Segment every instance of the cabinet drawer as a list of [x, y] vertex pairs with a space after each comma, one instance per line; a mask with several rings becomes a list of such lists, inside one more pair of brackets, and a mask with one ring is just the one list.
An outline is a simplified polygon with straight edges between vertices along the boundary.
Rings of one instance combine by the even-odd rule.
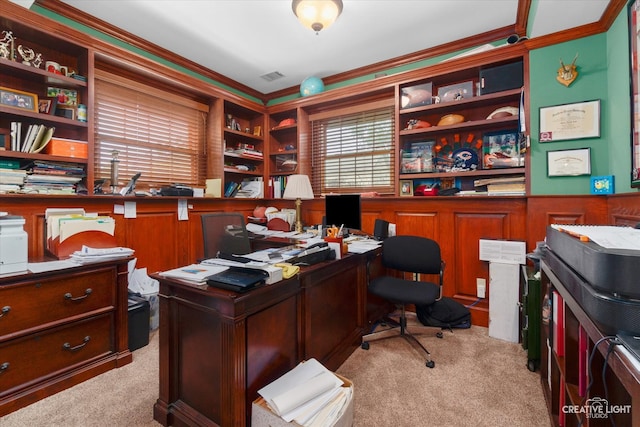
[[11, 334], [21, 331], [27, 331], [45, 324], [49, 324], [72, 316], [76, 316], [102, 308], [114, 307], [116, 303], [116, 294], [114, 284], [116, 280], [116, 272], [114, 268], [106, 268], [98, 270], [68, 275], [61, 277], [53, 277], [0, 287], [0, 340], [11, 338]]
[[90, 360], [113, 353], [112, 325], [113, 321], [113, 315], [108, 313], [46, 331], [7, 341], [0, 345], [0, 397], [12, 392], [12, 388], [22, 385], [27, 386], [35, 380], [42, 381], [49, 377], [53, 377]]

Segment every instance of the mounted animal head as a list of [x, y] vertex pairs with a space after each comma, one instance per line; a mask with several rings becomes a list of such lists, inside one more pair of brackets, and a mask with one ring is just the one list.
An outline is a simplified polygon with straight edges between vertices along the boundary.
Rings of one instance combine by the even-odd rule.
[[568, 87], [574, 81], [575, 81], [578, 75], [576, 63], [578, 57], [577, 53], [571, 64], [567, 65], [564, 64], [562, 58], [560, 58], [560, 62], [561, 66], [558, 70], [556, 79], [562, 84]]

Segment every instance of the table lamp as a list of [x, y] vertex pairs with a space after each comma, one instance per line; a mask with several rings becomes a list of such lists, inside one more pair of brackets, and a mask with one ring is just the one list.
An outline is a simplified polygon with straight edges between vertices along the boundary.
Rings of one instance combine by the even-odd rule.
[[302, 199], [307, 200], [315, 198], [312, 189], [308, 175], [298, 174], [293, 174], [288, 177], [283, 197], [284, 199], [295, 200], [296, 212], [296, 232], [302, 232], [301, 209]]

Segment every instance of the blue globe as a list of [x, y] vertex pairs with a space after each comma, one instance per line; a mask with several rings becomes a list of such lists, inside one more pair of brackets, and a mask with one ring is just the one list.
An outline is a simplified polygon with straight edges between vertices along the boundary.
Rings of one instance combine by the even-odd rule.
[[322, 80], [317, 77], [312, 76], [307, 78], [301, 83], [300, 88], [300, 94], [304, 97], [320, 93], [324, 91], [324, 84]]

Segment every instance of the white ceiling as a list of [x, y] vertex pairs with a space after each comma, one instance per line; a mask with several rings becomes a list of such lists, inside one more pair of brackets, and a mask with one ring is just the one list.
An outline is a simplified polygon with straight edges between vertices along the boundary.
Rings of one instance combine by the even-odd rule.
[[[519, 0], [344, 0], [343, 13], [333, 25], [317, 34], [302, 26], [292, 12], [290, 0], [61, 0], [65, 3], [232, 79], [265, 94], [299, 85], [308, 76], [326, 77], [503, 27], [515, 25]], [[539, 0], [532, 3], [535, 10], [530, 10], [528, 34], [531, 38], [598, 21], [610, 0]], [[277, 71], [285, 77], [269, 82], [260, 76]]]

